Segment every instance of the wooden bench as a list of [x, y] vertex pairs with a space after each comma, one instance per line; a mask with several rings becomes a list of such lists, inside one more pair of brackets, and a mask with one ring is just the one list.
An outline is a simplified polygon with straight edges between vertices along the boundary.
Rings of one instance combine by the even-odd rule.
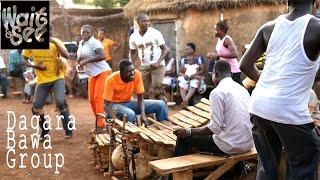
[[213, 179], [217, 179], [234, 166], [237, 162], [250, 159], [257, 159], [257, 153], [255, 149], [249, 150], [249, 152], [237, 155], [233, 155], [228, 157], [223, 157], [208, 155], [199, 154], [194, 154], [171, 158], [153, 161], [149, 162], [149, 164], [158, 174], [163, 175], [173, 173], [173, 180], [192, 180], [193, 176], [193, 169], [203, 168], [208, 167], [217, 166], [219, 167], [206, 178], [209, 180]]

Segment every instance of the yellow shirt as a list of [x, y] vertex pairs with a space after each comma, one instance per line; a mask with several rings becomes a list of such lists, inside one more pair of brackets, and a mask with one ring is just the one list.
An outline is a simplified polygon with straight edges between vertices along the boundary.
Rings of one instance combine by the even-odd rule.
[[[50, 83], [58, 79], [64, 78], [64, 74], [61, 70], [59, 74], [57, 74], [58, 62], [58, 57], [59, 53], [58, 48], [55, 44], [50, 42], [49, 47], [49, 49], [24, 49], [22, 52], [22, 56], [26, 57], [27, 58], [32, 58], [34, 63], [36, 64], [40, 64], [44, 65], [47, 69], [48, 70], [43, 71], [36, 69], [35, 72], [38, 84]], [[56, 38], [55, 40], [59, 43], [59, 45], [65, 48], [66, 48], [61, 40], [60, 40]]]
[[256, 64], [261, 64], [261, 66], [264, 62], [266, 58], [266, 53], [262, 53], [264, 54], [257, 60]]

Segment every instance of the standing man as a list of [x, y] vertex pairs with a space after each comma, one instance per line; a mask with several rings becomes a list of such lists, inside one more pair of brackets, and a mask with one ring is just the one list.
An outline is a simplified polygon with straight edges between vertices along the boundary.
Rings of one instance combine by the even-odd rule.
[[[250, 120], [254, 123], [253, 134], [255, 144], [259, 157], [257, 179], [279, 179], [278, 167], [280, 160], [283, 145], [286, 153], [286, 179], [317, 179], [316, 175], [319, 156], [319, 152], [316, 133], [312, 120], [308, 111], [308, 103], [311, 87], [317, 71], [320, 51], [320, 20], [310, 14], [314, 0], [289, 0], [288, 2], [292, 9], [288, 14], [282, 15], [273, 21], [267, 23], [260, 28], [255, 37], [250, 48], [246, 52], [241, 61], [241, 69], [248, 77], [257, 82], [256, 87], [252, 93], [251, 102], [249, 110], [252, 115]], [[255, 62], [266, 51], [266, 58], [264, 68], [261, 76], [255, 66]]]
[[[52, 24], [49, 25], [50, 29], [50, 40], [49, 49], [26, 49], [22, 51], [22, 56], [24, 56], [24, 63], [26, 66], [34, 68], [37, 80], [36, 91], [35, 89], [34, 100], [32, 110], [33, 115], [40, 115], [40, 121], [39, 125], [42, 130], [40, 137], [40, 141], [43, 141], [48, 137], [46, 136], [49, 132], [46, 121], [44, 114], [43, 108], [46, 99], [51, 90], [53, 90], [57, 109], [59, 110], [61, 115], [63, 116], [62, 120], [65, 133], [65, 138], [67, 139], [72, 137], [72, 129], [68, 127], [70, 112], [65, 97], [65, 86], [64, 73], [62, 69], [59, 69], [59, 63], [61, 63], [59, 59], [59, 55], [60, 55], [66, 58], [70, 58], [68, 53], [62, 41], [58, 39], [51, 36], [53, 29]], [[29, 58], [33, 58], [34, 64], [31, 64], [28, 60]]]
[[106, 32], [105, 28], [101, 27], [98, 31], [98, 38], [102, 44], [103, 47], [105, 52], [106, 57], [105, 55], [106, 60], [112, 70], [112, 59], [111, 54], [112, 54], [117, 51], [120, 46], [118, 43], [110, 39], [107, 39], [106, 36]]
[[166, 45], [162, 34], [157, 30], [151, 27], [150, 26], [150, 21], [148, 16], [144, 13], [140, 13], [136, 20], [139, 26], [139, 30], [133, 32], [129, 39], [130, 55], [131, 60], [135, 60], [137, 53], [141, 64], [141, 72], [143, 79], [144, 88], [146, 89], [146, 97], [151, 97], [151, 93], [157, 100], [159, 98], [162, 92], [162, 83], [165, 73], [165, 66], [164, 57], [168, 54], [169, 50]]
[[[117, 115], [121, 120], [124, 114], [128, 115], [127, 116], [127, 120], [133, 123], [136, 122], [136, 115], [140, 114], [141, 118], [137, 120], [140, 126], [141, 122], [146, 122], [146, 114], [150, 114], [155, 113], [157, 121], [162, 121], [167, 120], [167, 108], [164, 102], [160, 100], [144, 100], [143, 96], [144, 90], [141, 73], [139, 71], [135, 70], [133, 65], [130, 60], [122, 60], [119, 64], [119, 71], [113, 73], [106, 79], [105, 86], [104, 96], [105, 104], [105, 110], [110, 116], [112, 108], [117, 108]], [[131, 100], [134, 92], [137, 96], [139, 100]]]

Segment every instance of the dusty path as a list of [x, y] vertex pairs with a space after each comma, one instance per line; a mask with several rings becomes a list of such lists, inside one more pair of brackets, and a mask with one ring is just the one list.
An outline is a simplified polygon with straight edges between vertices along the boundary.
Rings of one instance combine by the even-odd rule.
[[[35, 132], [30, 123], [32, 115], [30, 111], [31, 105], [22, 104], [20, 99], [8, 98], [10, 99], [0, 99], [0, 162], [0, 179], [98, 179], [104, 179], [100, 172], [96, 170], [94, 170], [90, 163], [92, 159], [90, 150], [87, 143], [91, 136], [88, 133], [94, 126], [93, 116], [90, 109], [89, 103], [85, 99], [77, 98], [67, 100], [71, 108], [71, 114], [75, 116], [76, 124], [76, 129], [73, 138], [68, 140], [64, 140], [64, 131], [58, 130], [53, 130], [49, 133], [52, 139], [52, 149], [50, 150], [43, 149], [43, 147], [39, 145], [39, 149], [32, 149], [30, 135]], [[9, 157], [10, 159], [17, 158], [15, 168], [11, 169], [7, 166], [6, 159], [7, 151], [7, 133], [6, 131], [8, 126], [7, 111], [14, 111], [17, 118], [17, 123], [14, 131], [16, 144], [15, 149], [15, 156], [11, 152]], [[52, 120], [52, 124], [54, 128], [57, 127], [56, 113], [54, 111], [54, 105], [49, 105], [45, 107], [45, 113], [49, 115]], [[64, 164], [62, 168], [60, 168], [60, 174], [55, 174], [56, 159], [54, 154], [58, 153], [62, 153], [64, 158]], [[19, 115], [25, 115], [27, 120], [27, 126], [28, 130], [22, 131], [18, 131]], [[26, 140], [28, 149], [24, 150], [19, 150], [19, 134], [25, 134], [28, 140]], [[43, 161], [43, 153], [52, 155], [52, 168], [45, 169]], [[40, 160], [40, 165], [37, 169], [33, 169], [31, 163], [31, 157], [33, 153], [39, 154]], [[27, 153], [28, 157], [24, 158], [25, 169], [18, 168], [21, 162], [19, 154], [21, 153]], [[34, 164], [36, 164], [38, 158], [34, 157]]]

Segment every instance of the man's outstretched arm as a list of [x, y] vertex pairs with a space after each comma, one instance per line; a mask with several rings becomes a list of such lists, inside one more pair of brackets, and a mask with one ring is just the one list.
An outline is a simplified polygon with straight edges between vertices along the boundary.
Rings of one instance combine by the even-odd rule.
[[266, 51], [268, 43], [269, 40], [274, 27], [274, 24], [266, 24], [259, 29], [253, 41], [252, 42], [250, 47], [245, 53], [241, 59], [240, 64], [240, 68], [242, 72], [243, 72], [250, 78], [256, 82], [258, 81], [260, 75], [258, 70], [255, 65], [256, 62], [263, 54]]

